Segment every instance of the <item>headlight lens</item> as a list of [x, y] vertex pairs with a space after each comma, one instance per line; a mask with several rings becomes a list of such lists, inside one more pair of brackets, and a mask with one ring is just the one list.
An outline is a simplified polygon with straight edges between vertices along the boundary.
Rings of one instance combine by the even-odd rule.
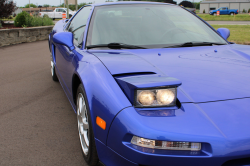
[[173, 90], [169, 89], [165, 89], [163, 90], [157, 90], [156, 99], [157, 97], [157, 102], [161, 105], [168, 105], [172, 103], [175, 99], [175, 92], [174, 94]]
[[138, 107], [155, 107], [159, 106], [164, 107], [162, 106], [167, 106], [167, 107], [176, 105], [176, 88], [164, 88], [166, 89], [160, 88], [162, 89], [153, 89], [141, 90], [137, 90], [135, 99], [136, 97], [135, 106]]
[[152, 105], [155, 100], [155, 95], [152, 91], [146, 90], [145, 91], [141, 91], [138, 96], [138, 100], [140, 104], [141, 102], [141, 104], [146, 106], [148, 105]]

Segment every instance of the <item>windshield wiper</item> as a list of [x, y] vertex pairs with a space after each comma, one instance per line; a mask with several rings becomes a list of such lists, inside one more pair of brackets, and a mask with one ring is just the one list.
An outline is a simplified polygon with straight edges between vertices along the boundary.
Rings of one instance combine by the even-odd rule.
[[121, 43], [110, 43], [108, 44], [93, 45], [85, 46], [89, 49], [103, 47], [107, 47], [113, 49], [119, 49], [123, 48], [132, 49], [146, 49], [146, 48], [134, 45], [129, 45]]
[[182, 44], [169, 46], [167, 47], [163, 47], [166, 48], [171, 48], [182, 47], [186, 47], [201, 46], [206, 46], [221, 45], [227, 45], [225, 43], [221, 43], [211, 42], [187, 42]]

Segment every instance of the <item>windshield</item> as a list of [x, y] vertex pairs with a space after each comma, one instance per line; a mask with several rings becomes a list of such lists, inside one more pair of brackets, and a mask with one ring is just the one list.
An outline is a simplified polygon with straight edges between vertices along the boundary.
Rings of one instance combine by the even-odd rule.
[[199, 19], [187, 11], [178, 6], [166, 5], [154, 5], [142, 4], [138, 5], [132, 4], [134, 5], [113, 5], [96, 7], [93, 14], [89, 30], [87, 41], [87, 46], [114, 43], [120, 43], [132, 45], [143, 46], [149, 48], [154, 48], [165, 47], [171, 45], [189, 42], [210, 42], [227, 44], [225, 40], [223, 39], [204, 23]]

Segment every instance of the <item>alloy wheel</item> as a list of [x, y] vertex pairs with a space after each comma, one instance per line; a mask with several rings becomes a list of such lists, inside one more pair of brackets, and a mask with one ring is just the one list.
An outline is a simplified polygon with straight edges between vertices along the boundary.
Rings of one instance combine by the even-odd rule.
[[78, 128], [80, 140], [82, 149], [86, 157], [89, 151], [89, 139], [90, 141], [89, 131], [88, 114], [86, 105], [85, 100], [82, 93], [80, 93], [78, 94], [77, 103], [77, 116]]

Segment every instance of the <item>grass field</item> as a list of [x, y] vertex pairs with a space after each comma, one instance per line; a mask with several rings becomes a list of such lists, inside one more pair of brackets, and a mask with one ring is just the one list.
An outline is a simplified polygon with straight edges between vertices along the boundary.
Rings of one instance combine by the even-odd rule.
[[215, 16], [207, 14], [196, 14], [204, 20], [207, 21], [250, 21], [250, 15], [248, 14], [238, 14], [234, 16], [229, 15], [225, 15]]
[[210, 25], [217, 30], [219, 28], [228, 28], [230, 31], [230, 38], [229, 36], [228, 41], [238, 43], [236, 44], [241, 44], [250, 45], [250, 25]]

